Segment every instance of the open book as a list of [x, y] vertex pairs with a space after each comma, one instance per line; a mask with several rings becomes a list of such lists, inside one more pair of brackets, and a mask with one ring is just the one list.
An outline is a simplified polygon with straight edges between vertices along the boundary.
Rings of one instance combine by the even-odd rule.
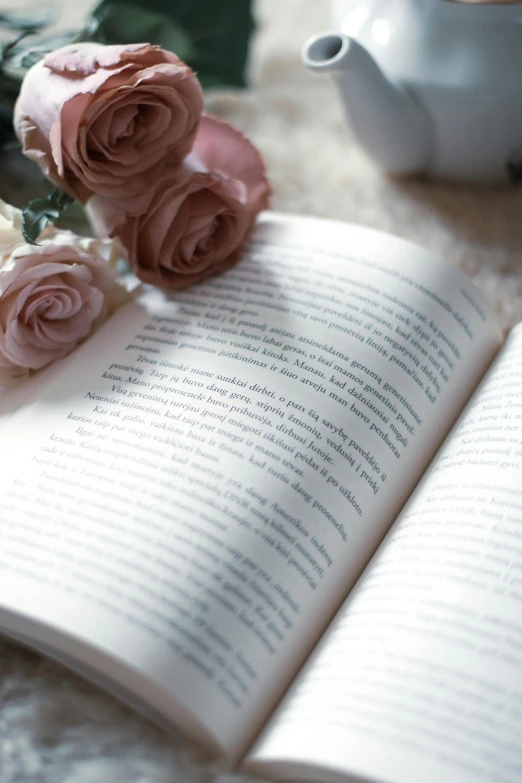
[[149, 291], [129, 304], [47, 378], [36, 399], [4, 418], [0, 436], [0, 630], [62, 661], [163, 723], [180, 726], [189, 736], [242, 769], [273, 780], [368, 780], [386, 783], [521, 783], [522, 763], [522, 331], [515, 328], [506, 341], [485, 300], [463, 275], [411, 244], [370, 230], [331, 221], [264, 214], [243, 261], [229, 272], [172, 297]]

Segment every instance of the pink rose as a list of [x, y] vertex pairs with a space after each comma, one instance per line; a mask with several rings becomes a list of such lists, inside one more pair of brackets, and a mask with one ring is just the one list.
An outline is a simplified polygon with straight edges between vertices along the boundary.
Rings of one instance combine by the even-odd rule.
[[38, 163], [45, 175], [71, 196], [83, 202], [93, 193], [111, 197], [140, 193], [156, 180], [167, 159], [171, 164], [180, 163], [191, 148], [202, 110], [202, 93], [196, 75], [173, 54], [147, 44], [112, 46], [90, 43], [78, 43], [58, 49], [33, 66], [25, 77], [15, 108], [14, 126], [26, 156]]
[[[66, 355], [104, 321], [128, 296], [119, 282], [115, 269], [117, 257], [113, 243], [77, 237], [70, 232], [48, 228], [40, 239], [41, 245], [26, 245], [20, 233], [20, 242], [3, 249], [0, 258], [0, 372], [13, 375], [29, 369], [38, 369]], [[0, 223], [0, 246], [4, 227]]]
[[124, 246], [136, 274], [142, 281], [166, 288], [182, 288], [197, 282], [211, 274], [225, 270], [237, 261], [259, 211], [267, 207], [270, 193], [263, 162], [257, 150], [242, 133], [226, 123], [203, 115], [191, 155], [186, 159], [182, 169], [166, 172], [151, 191], [133, 199], [112, 200], [95, 197], [89, 201], [88, 210], [96, 233], [101, 236], [118, 237]]

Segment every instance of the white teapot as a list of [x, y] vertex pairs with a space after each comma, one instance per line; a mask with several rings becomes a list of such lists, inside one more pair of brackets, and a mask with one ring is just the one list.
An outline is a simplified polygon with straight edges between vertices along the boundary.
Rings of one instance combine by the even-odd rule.
[[303, 61], [310, 70], [331, 73], [337, 82], [349, 121], [362, 146], [389, 173], [399, 175], [427, 174], [446, 179], [481, 182], [522, 181], [522, 2], [478, 4], [456, 0], [333, 0], [334, 32], [314, 37], [303, 47]]

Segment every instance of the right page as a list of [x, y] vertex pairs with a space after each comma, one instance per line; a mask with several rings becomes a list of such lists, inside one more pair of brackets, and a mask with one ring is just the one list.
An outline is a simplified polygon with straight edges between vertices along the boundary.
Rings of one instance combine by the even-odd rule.
[[522, 328], [514, 330], [431, 467], [318, 648], [252, 752], [246, 765], [250, 770], [277, 779], [326, 781], [368, 780], [386, 783], [521, 783], [522, 767]]

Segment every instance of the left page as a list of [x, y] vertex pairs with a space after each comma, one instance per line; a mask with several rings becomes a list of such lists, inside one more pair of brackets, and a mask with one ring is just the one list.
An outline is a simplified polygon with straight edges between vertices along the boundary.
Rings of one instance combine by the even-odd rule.
[[60, 657], [182, 727], [215, 750], [238, 756], [258, 731], [379, 542], [498, 347], [501, 333], [481, 296], [463, 276], [416, 247], [376, 232], [332, 222], [265, 216], [242, 263], [228, 273], [168, 299], [158, 293], [126, 307], [70, 359], [32, 407], [12, 417], [0, 441], [4, 461], [1, 477], [0, 627]]

